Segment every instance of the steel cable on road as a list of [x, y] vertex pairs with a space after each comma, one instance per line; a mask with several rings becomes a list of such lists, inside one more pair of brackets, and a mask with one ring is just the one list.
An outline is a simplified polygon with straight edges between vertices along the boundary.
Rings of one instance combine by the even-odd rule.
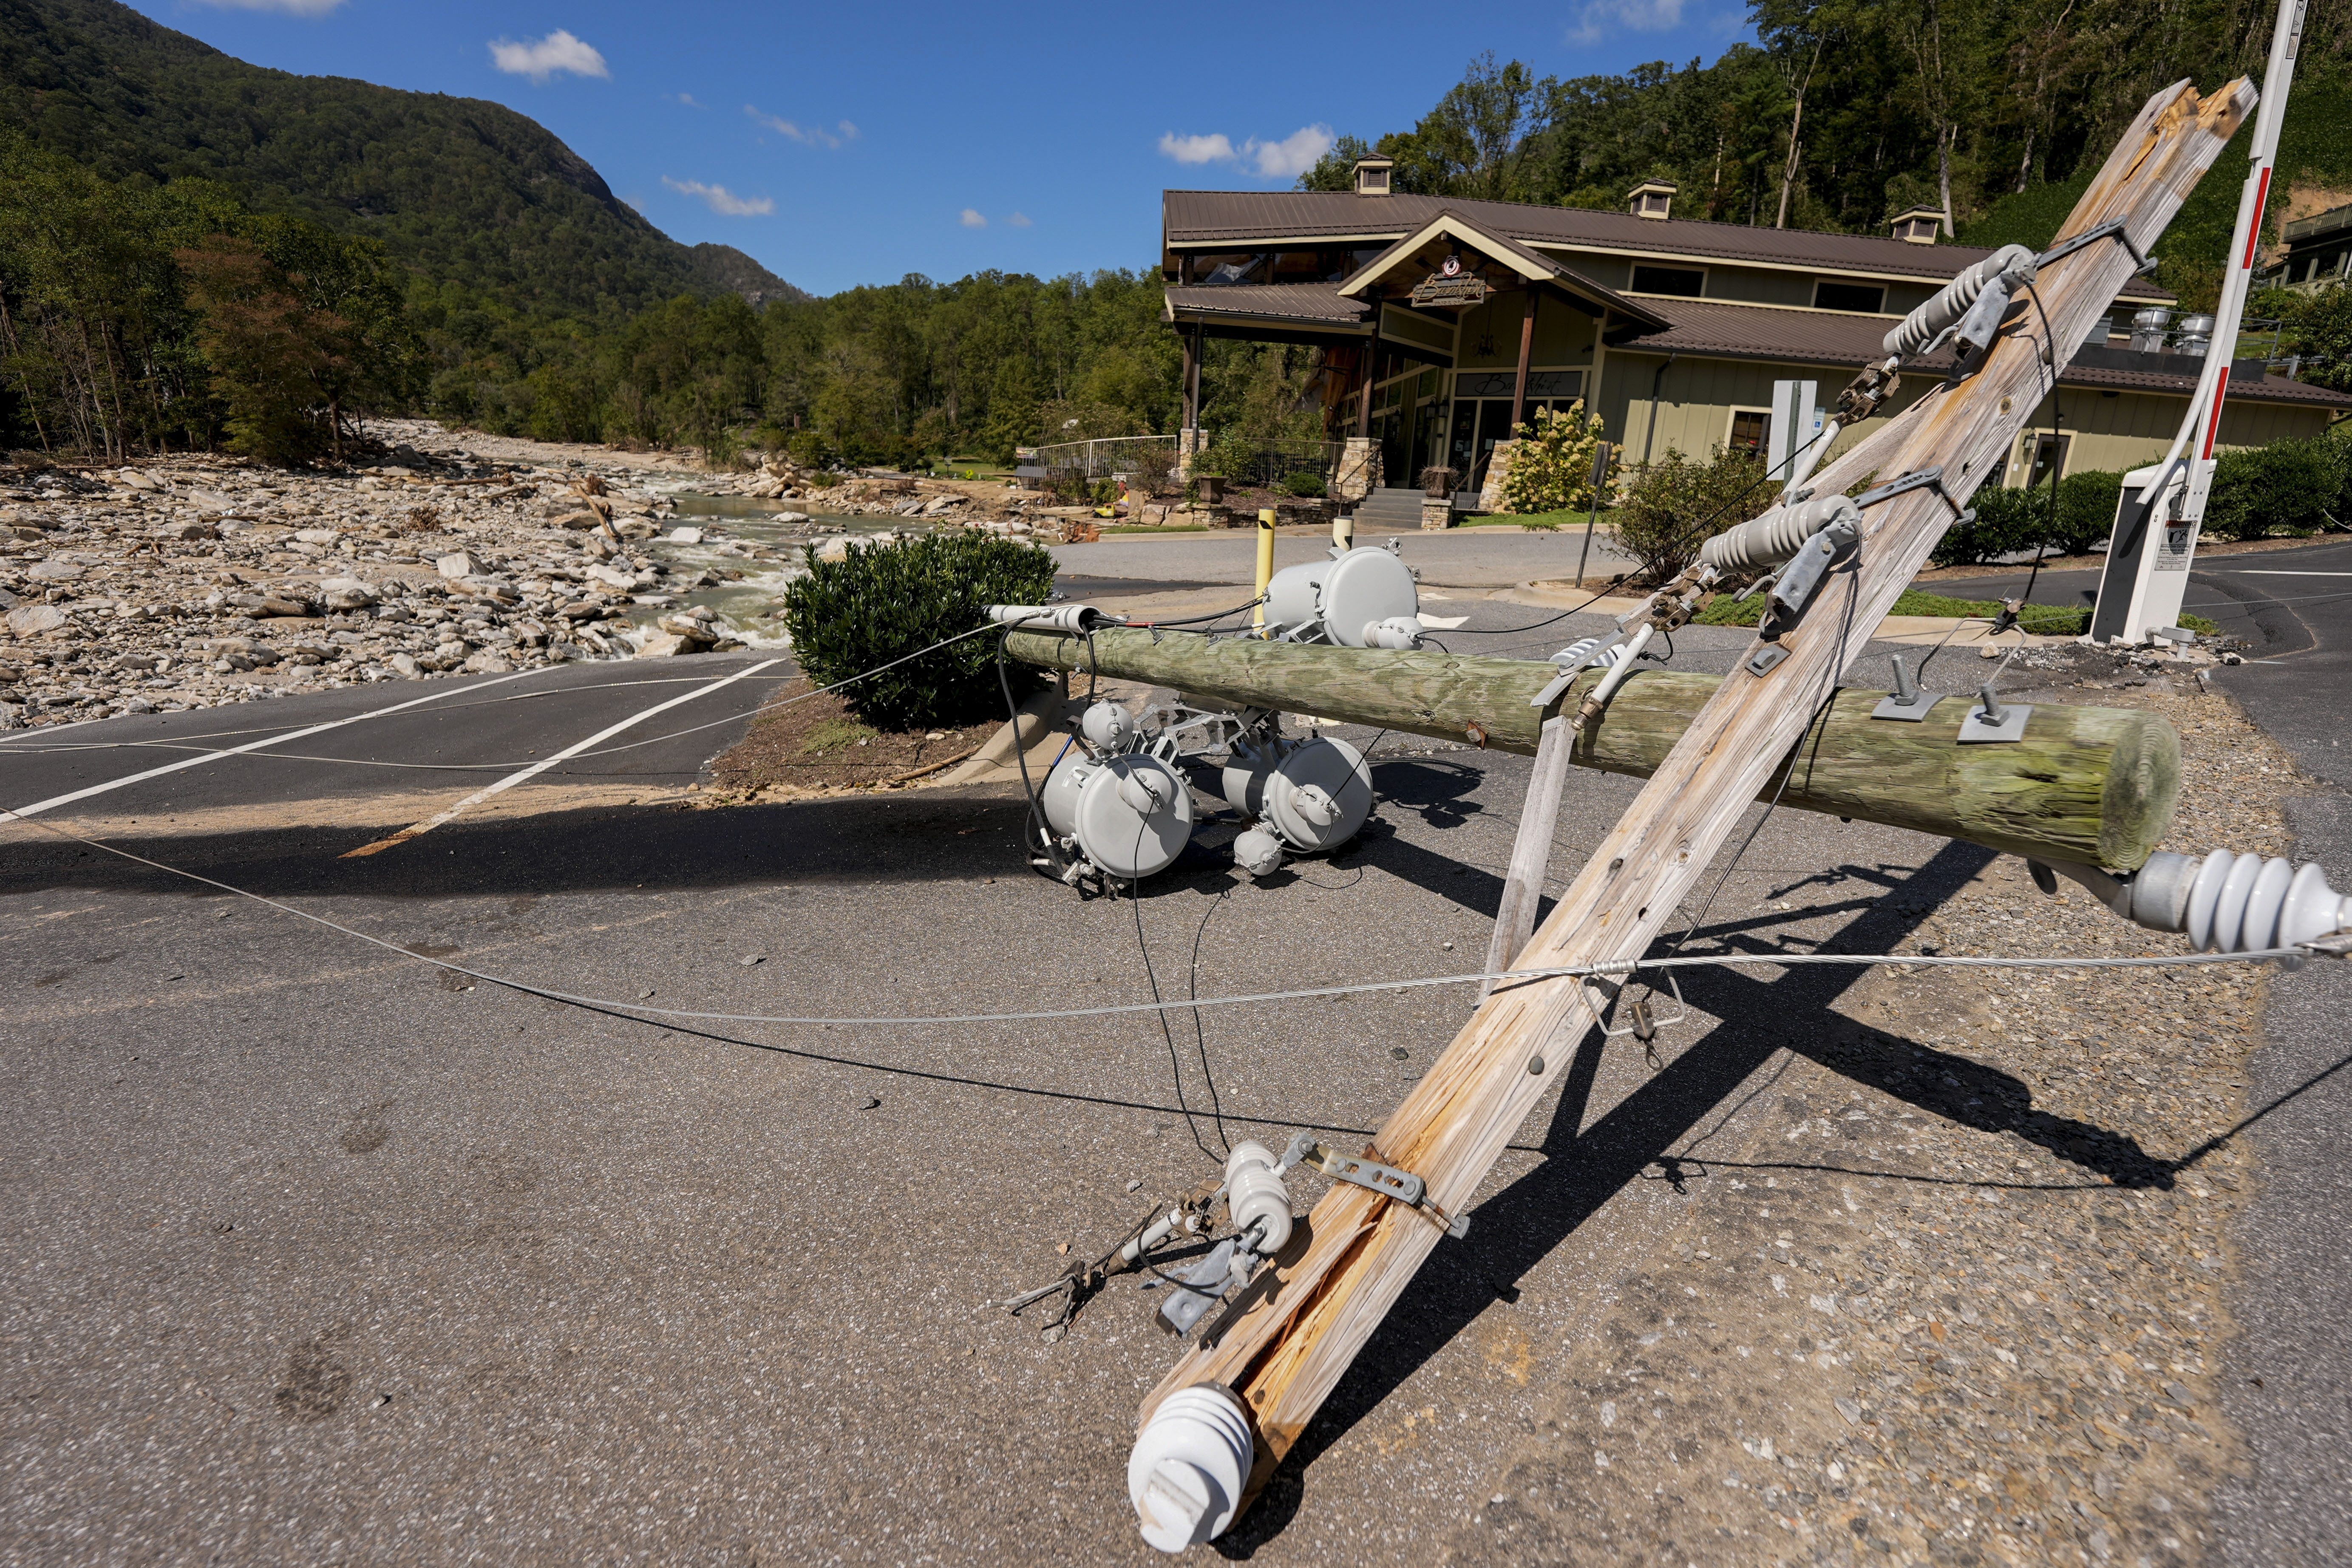
[[1329, 998], [1496, 981], [1498, 991], [1511, 982], [1635, 975], [1651, 970], [1757, 965], [2040, 969], [2095, 969], [2196, 967], [2311, 958], [2314, 950], [2299, 946], [2240, 952], [2124, 957], [2040, 957], [1935, 955], [1718, 954], [1408, 977], [1229, 996], [1028, 1011], [950, 1015], [766, 1015], [660, 1008], [554, 989], [433, 957], [292, 904], [71, 831], [54, 823], [27, 820], [28, 824], [72, 842], [249, 900], [412, 961], [526, 995], [653, 1022], [665, 1019], [800, 1026], [922, 1027], [1055, 1020]]

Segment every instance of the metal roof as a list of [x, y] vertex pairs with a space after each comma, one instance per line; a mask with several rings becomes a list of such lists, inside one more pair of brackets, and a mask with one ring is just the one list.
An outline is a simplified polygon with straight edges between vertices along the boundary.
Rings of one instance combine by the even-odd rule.
[[1364, 303], [1340, 295], [1334, 284], [1324, 282], [1248, 285], [1170, 285], [1164, 290], [1170, 317], [1180, 311], [1188, 316], [1212, 314], [1352, 328], [1367, 320]]
[[[1831, 234], [1676, 219], [1643, 219], [1623, 211], [1567, 208], [1421, 195], [1360, 196], [1352, 193], [1163, 191], [1163, 239], [1168, 248], [1197, 248], [1223, 244], [1240, 246], [1282, 239], [1392, 241], [1450, 209], [1486, 231], [1524, 243], [1942, 282], [1990, 251], [1957, 245], [1921, 246], [1883, 235]], [[2174, 296], [2136, 277], [2121, 291], [2126, 296], [2169, 301]]]
[[[1833, 366], [1846, 371], [1884, 356], [1883, 339], [1893, 319], [1699, 300], [1659, 299], [1649, 301], [1672, 322], [1665, 329], [1636, 334], [1612, 333], [1611, 352], [1677, 353], [1697, 358], [1720, 358]], [[2074, 362], [2061, 374], [2061, 384], [2189, 395], [2196, 387], [2195, 376]], [[2352, 408], [2352, 396], [2267, 373], [2260, 383], [2232, 378], [2229, 397], [2238, 400]], [[1906, 365], [1906, 374], [1940, 374], [1951, 369], [1952, 356], [1944, 352]]]

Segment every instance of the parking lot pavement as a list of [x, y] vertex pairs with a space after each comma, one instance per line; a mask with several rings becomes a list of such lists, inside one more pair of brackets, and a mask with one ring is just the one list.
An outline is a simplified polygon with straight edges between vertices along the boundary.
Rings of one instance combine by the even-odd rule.
[[[833, 797], [710, 810], [607, 803], [455, 821], [399, 851], [351, 862], [372, 825], [211, 825], [139, 841], [137, 852], [382, 939], [405, 954], [24, 825], [0, 830], [0, 1059], [18, 1097], [0, 1143], [10, 1182], [0, 1321], [7, 1358], [0, 1557], [26, 1562], [1131, 1561], [1143, 1562], [1122, 1489], [1135, 1404], [1173, 1358], [1132, 1278], [1091, 1302], [1066, 1338], [988, 1305], [1117, 1239], [1151, 1202], [1201, 1179], [1230, 1137], [1372, 1128], [1467, 1017], [1459, 988], [1065, 1021], [776, 1023], [1016, 1012], [1463, 972], [1482, 957], [1528, 764], [1464, 747], [1391, 736], [1376, 745], [1379, 818], [1354, 847], [1254, 885], [1229, 868], [1223, 823], [1135, 900], [1084, 900], [1022, 867], [1017, 796], [1003, 790]], [[1728, 1161], [1813, 1119], [1776, 1087], [1804, 1042], [1834, 1038], [1916, 1061], [1898, 1015], [1853, 1031], [1867, 988], [1853, 978], [1691, 987], [1692, 1019], [1662, 1040], [1659, 1061], [1591, 1040], [1477, 1197], [1470, 1239], [1444, 1245], [1230, 1550], [1265, 1563], [1421, 1563], [1517, 1469], [1664, 1245], [1729, 1190], [1661, 1162], [1693, 1145]], [[1766, 823], [1700, 928], [1727, 944], [1914, 944], [1953, 899], [1990, 896], [1985, 851], [1785, 810]], [[1927, 1078], [1872, 1077], [1869, 1113], [1933, 1118], [1950, 1152], [2005, 1153], [2013, 1134]], [[1538, 656], [1601, 622], [1468, 601], [1461, 647]], [[1633, 794], [1633, 780], [1579, 774], [1558, 831], [1555, 886]], [[491, 708], [472, 710], [464, 744], [499, 761], [530, 740]], [[1677, 661], [1727, 670], [1743, 634], [1695, 628]], [[1730, 1542], [1697, 1542], [1686, 1561], [1756, 1561]], [[507, 977], [588, 1001], [550, 1000], [477, 977]]]

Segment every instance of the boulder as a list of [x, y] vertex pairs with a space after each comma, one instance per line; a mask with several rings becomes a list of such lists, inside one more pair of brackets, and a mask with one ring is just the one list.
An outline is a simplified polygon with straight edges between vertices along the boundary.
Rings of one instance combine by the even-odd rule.
[[697, 644], [695, 641], [673, 632], [656, 631], [643, 639], [635, 650], [637, 657], [655, 657], [674, 656], [697, 652]]
[[617, 569], [601, 562], [589, 570], [591, 579], [625, 591], [634, 591], [638, 585], [638, 579], [635, 573]]
[[214, 525], [199, 521], [189, 521], [166, 527], [162, 537], [182, 540], [210, 540], [221, 538], [219, 529]]
[[40, 561], [26, 570], [25, 576], [38, 580], [61, 582], [77, 580], [84, 575], [84, 567], [79, 563], [63, 558], [54, 557]]
[[336, 577], [322, 580], [319, 585], [322, 603], [328, 610], [343, 611], [363, 610], [377, 602], [382, 595], [374, 586], [354, 577]]
[[341, 536], [338, 529], [312, 528], [297, 530], [293, 537], [299, 542], [322, 546], [331, 546], [338, 542]]
[[458, 551], [437, 559], [436, 562], [436, 570], [446, 579], [459, 580], [484, 575], [486, 570], [482, 563], [468, 551]]
[[703, 542], [703, 533], [699, 528], [686, 527], [676, 527], [666, 538], [666, 542], [688, 545], [698, 545]]
[[499, 649], [485, 648], [467, 657], [462, 667], [470, 673], [498, 674], [513, 673], [514, 665]]
[[59, 630], [69, 622], [66, 611], [56, 606], [42, 604], [22, 606], [7, 612], [6, 620], [7, 627], [12, 635], [20, 638], [29, 638]]

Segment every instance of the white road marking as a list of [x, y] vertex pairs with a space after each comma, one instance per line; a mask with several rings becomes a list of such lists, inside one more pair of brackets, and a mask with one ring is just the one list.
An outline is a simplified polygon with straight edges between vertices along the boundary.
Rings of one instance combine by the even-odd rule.
[[2255, 569], [2230, 569], [2230, 574], [2240, 575], [2275, 575], [2306, 577], [2352, 577], [2352, 571], [2291, 570]]
[[463, 695], [477, 693], [489, 686], [522, 678], [532, 672], [523, 671], [462, 686], [457, 686], [386, 707], [370, 710], [346, 718], [217, 750], [210, 750], [174, 762], [15, 809], [0, 809], [0, 818], [23, 818], [211, 761], [286, 744], [350, 725]]
[[362, 858], [381, 852], [423, 834], [504, 791], [524, 782], [547, 768], [593, 747], [647, 719], [783, 662], [769, 659], [636, 714], [495, 782], [431, 817], [383, 839], [347, 852], [340, 858]]

